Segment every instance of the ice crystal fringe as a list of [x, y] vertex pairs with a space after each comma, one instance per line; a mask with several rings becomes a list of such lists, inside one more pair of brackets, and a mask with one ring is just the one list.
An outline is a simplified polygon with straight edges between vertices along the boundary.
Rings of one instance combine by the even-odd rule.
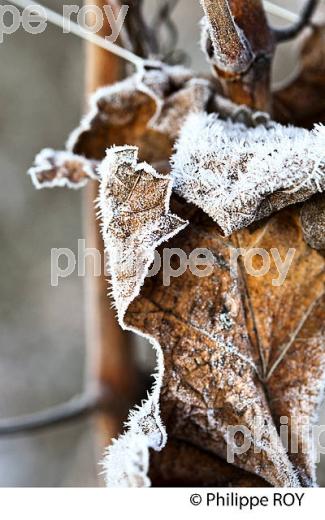
[[172, 160], [173, 189], [187, 201], [196, 205], [205, 211], [215, 221], [226, 236], [291, 204], [304, 201], [314, 194], [325, 190], [325, 168], [324, 159], [325, 129], [320, 124], [312, 131], [291, 127], [285, 127], [275, 123], [268, 129], [263, 126], [248, 128], [241, 124], [220, 120], [216, 114], [199, 113], [189, 115], [181, 131]]

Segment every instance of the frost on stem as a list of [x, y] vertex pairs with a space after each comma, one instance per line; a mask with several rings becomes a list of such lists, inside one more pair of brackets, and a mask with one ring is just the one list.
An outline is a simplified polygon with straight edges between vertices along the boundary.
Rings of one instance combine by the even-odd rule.
[[205, 13], [205, 17], [202, 24], [202, 48], [211, 64], [213, 72], [217, 76], [224, 94], [234, 102], [247, 105], [255, 109], [271, 111], [270, 86], [271, 65], [274, 52], [274, 36], [268, 24], [262, 0], [201, 0]]
[[206, 16], [206, 24], [209, 34], [212, 46], [209, 54], [213, 59], [217, 67], [223, 71], [233, 73], [242, 73], [248, 69], [254, 58], [251, 47], [245, 35], [238, 27], [234, 19], [229, 6], [228, 0], [201, 0], [202, 5]]
[[188, 201], [195, 204], [212, 217], [226, 236], [289, 205], [304, 201], [316, 193], [325, 191], [324, 136], [324, 128], [320, 125], [312, 131], [291, 127], [284, 127], [275, 123], [268, 128], [260, 125], [255, 128], [248, 128], [241, 124], [221, 120], [214, 114], [201, 113], [190, 115], [182, 129], [172, 161], [172, 172], [174, 179], [174, 190]]

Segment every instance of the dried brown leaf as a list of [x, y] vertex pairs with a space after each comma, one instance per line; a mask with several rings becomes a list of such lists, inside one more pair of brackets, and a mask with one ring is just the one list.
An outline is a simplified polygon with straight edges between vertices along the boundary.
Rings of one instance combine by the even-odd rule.
[[100, 166], [101, 180], [100, 205], [103, 223], [103, 234], [105, 243], [110, 245], [110, 268], [112, 275], [112, 288], [115, 303], [121, 323], [130, 303], [137, 295], [149, 268], [154, 259], [154, 251], [160, 244], [179, 232], [186, 226], [187, 222], [169, 212], [169, 201], [171, 194], [171, 177], [156, 172], [148, 163], [137, 163], [138, 151], [136, 147], [125, 147], [113, 148], [107, 152], [106, 158]]
[[143, 73], [138, 73], [122, 82], [99, 90], [91, 99], [91, 110], [82, 122], [80, 127], [72, 135], [67, 146], [75, 153], [93, 159], [102, 160], [108, 147], [115, 145], [134, 145], [139, 147], [140, 159], [152, 163], [165, 160], [170, 157], [175, 137], [184, 119], [190, 111], [205, 109], [211, 94], [211, 86], [208, 80], [195, 79], [190, 71], [178, 66], [171, 67], [158, 63], [156, 67], [148, 67]]
[[50, 149], [45, 149], [36, 156], [33, 167], [29, 169], [28, 173], [31, 177], [34, 185], [37, 189], [57, 187], [66, 187], [76, 189], [84, 187], [87, 183], [89, 179], [98, 179], [96, 170], [97, 162], [88, 160], [83, 157], [64, 151], [57, 151]]
[[[161, 449], [164, 436], [160, 419], [159, 408], [169, 439], [186, 443], [226, 461], [230, 448], [229, 427], [255, 428], [252, 443], [245, 453], [234, 453], [234, 464], [243, 470], [254, 474], [275, 486], [315, 485], [315, 470], [310, 440], [310, 430], [315, 420], [324, 384], [325, 361], [324, 328], [324, 257], [304, 243], [298, 207], [280, 212], [263, 225], [234, 234], [229, 240], [218, 236], [215, 224], [198, 210], [191, 214], [191, 226], [184, 230], [185, 221], [178, 218], [175, 226], [167, 226], [173, 236], [167, 243], [168, 248], [179, 248], [189, 255], [195, 249], [208, 249], [213, 255], [214, 261], [212, 275], [201, 277], [189, 270], [174, 279], [166, 287], [162, 269], [156, 277], [146, 279], [140, 294], [136, 297], [144, 280], [145, 272], [153, 258], [152, 249], [158, 245], [152, 234], [151, 213], [146, 208], [139, 221], [137, 208], [144, 208], [158, 197], [159, 217], [153, 219], [154, 230], [161, 229], [160, 237], [167, 238], [169, 233], [160, 222], [160, 214], [169, 221], [167, 205], [162, 211], [163, 202], [168, 205], [169, 195], [154, 181], [150, 188], [141, 187], [131, 203], [125, 208], [132, 186], [138, 187], [139, 171], [144, 176], [147, 167], [135, 164], [134, 149], [120, 149], [109, 152], [109, 159], [102, 167], [101, 205], [105, 243], [113, 255], [111, 266], [114, 293], [121, 325], [151, 339], [159, 352], [160, 366], [157, 383], [150, 398], [131, 418], [128, 439], [139, 438], [144, 445]], [[263, 277], [248, 276], [242, 268], [235, 268], [232, 259], [234, 247], [250, 249], [258, 247], [270, 254], [276, 248], [281, 261], [285, 259], [289, 249], [296, 252], [283, 285], [277, 283], [279, 274], [275, 262]], [[297, 433], [298, 453], [287, 453], [278, 432], [282, 415], [288, 418], [290, 433], [295, 431], [293, 422], [309, 421], [309, 429]], [[123, 461], [127, 455], [120, 452], [118, 440], [109, 454], [108, 465], [110, 483], [122, 479], [111, 470], [118, 467], [126, 479]], [[126, 270], [127, 255], [131, 250], [137, 258], [131, 259], [140, 269]], [[164, 363], [164, 375], [161, 387], [162, 355]], [[123, 193], [126, 178], [128, 182], [125, 200]], [[178, 213], [183, 213], [183, 206], [178, 206]], [[135, 236], [143, 236], [143, 243]]]
[[[277, 486], [314, 485], [315, 471], [310, 444], [306, 453], [302, 453], [302, 445], [309, 442], [310, 429], [298, 437], [298, 453], [287, 455], [278, 435], [281, 415], [288, 417], [290, 430], [292, 421], [302, 422], [307, 419], [310, 428], [315, 419], [323, 389], [325, 364], [324, 325], [324, 258], [308, 247], [302, 239], [298, 211], [294, 209], [279, 213], [266, 225], [255, 231], [245, 230], [233, 238], [243, 247], [252, 247], [256, 243], [268, 250], [277, 246], [283, 259], [289, 247], [297, 247], [297, 255], [288, 278], [282, 287], [273, 286], [271, 280], [277, 276], [274, 266], [269, 274], [262, 278], [248, 277], [242, 272], [235, 274], [229, 267], [229, 243], [216, 235], [214, 225], [198, 221], [167, 245], [171, 247], [179, 247], [189, 253], [196, 248], [207, 248], [213, 252], [216, 262], [212, 276], [198, 279], [189, 272], [173, 280], [169, 289], [163, 286], [161, 274], [152, 280], [148, 280], [138, 299], [130, 306], [126, 319], [127, 324], [155, 338], [163, 349], [165, 364], [164, 382], [161, 394], [162, 417], [170, 438], [188, 442], [225, 460], [227, 455], [227, 430], [229, 426], [242, 425], [249, 428], [258, 417], [257, 436], [258, 442], [242, 455], [235, 456], [235, 464], [263, 478], [271, 484]], [[262, 451], [255, 453], [257, 446]]]

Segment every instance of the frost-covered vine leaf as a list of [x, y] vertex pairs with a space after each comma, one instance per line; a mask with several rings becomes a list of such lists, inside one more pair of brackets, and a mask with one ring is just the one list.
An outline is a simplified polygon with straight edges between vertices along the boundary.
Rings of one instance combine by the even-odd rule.
[[87, 160], [83, 157], [64, 151], [57, 151], [50, 149], [45, 149], [36, 156], [33, 167], [29, 169], [28, 173], [31, 177], [34, 185], [37, 189], [59, 187], [66, 187], [78, 189], [84, 187], [87, 183], [89, 179], [98, 179], [96, 171], [96, 162]]
[[[125, 328], [124, 316], [130, 302], [138, 295], [148, 270], [154, 259], [155, 248], [186, 227], [187, 222], [168, 211], [171, 192], [171, 178], [158, 173], [146, 163], [137, 163], [137, 149], [133, 147], [119, 147], [108, 150], [106, 158], [100, 166], [101, 181], [99, 202], [102, 221], [102, 229], [105, 247], [110, 252], [109, 265], [112, 282], [112, 291], [116, 306], [120, 325]], [[162, 361], [159, 347], [156, 343], [158, 351], [158, 360], [160, 368], [154, 390], [146, 402], [130, 416], [130, 430], [109, 449], [110, 467], [107, 479], [109, 484], [117, 486], [148, 485], [144, 470], [148, 464], [148, 448], [160, 449], [165, 442], [165, 431], [161, 423], [159, 412], [159, 392], [162, 374]], [[136, 447], [136, 453], [131, 457], [132, 447]]]
[[301, 217], [304, 236], [307, 243], [313, 248], [325, 251], [325, 199], [324, 195], [317, 195], [303, 205], [301, 212]]
[[298, 75], [289, 85], [274, 93], [274, 115], [275, 119], [283, 123], [288, 123], [311, 128], [315, 122], [325, 122], [325, 98], [324, 94], [325, 86], [325, 26], [321, 27], [314, 27], [312, 34], [307, 36], [303, 46], [300, 58], [301, 62], [301, 69]]
[[191, 72], [179, 66], [172, 67], [161, 64], [148, 68], [117, 84], [100, 89], [91, 99], [91, 110], [82, 122], [80, 127], [72, 134], [69, 140], [68, 147], [76, 153], [92, 159], [102, 160], [108, 147], [115, 145], [135, 145], [139, 147], [140, 159], [153, 163], [166, 160], [170, 157], [176, 133], [189, 111], [205, 110], [210, 94], [210, 85], [208, 81], [194, 78]]
[[101, 180], [100, 205], [103, 222], [103, 233], [105, 244], [109, 244], [110, 252], [110, 268], [112, 276], [112, 290], [119, 317], [121, 322], [130, 303], [137, 295], [149, 268], [154, 259], [154, 250], [162, 243], [185, 227], [188, 223], [169, 212], [169, 201], [171, 193], [171, 177], [157, 173], [148, 163], [137, 163], [138, 151], [137, 147], [129, 147], [125, 146], [110, 149], [100, 167]]
[[[191, 218], [191, 226], [169, 243], [167, 247], [177, 247], [189, 254], [194, 248], [208, 248], [214, 254], [215, 264], [211, 277], [199, 278], [188, 271], [181, 276], [172, 280], [170, 287], [164, 287], [161, 272], [156, 278], [147, 280], [141, 294], [129, 308], [126, 319], [128, 325], [154, 337], [163, 350], [165, 362], [164, 380], [161, 395], [162, 416], [169, 438], [185, 441], [205, 451], [226, 459], [229, 439], [227, 433], [229, 426], [241, 425], [250, 429], [256, 420], [255, 443], [244, 454], [235, 456], [235, 464], [263, 478], [272, 485], [285, 486], [314, 485], [315, 475], [310, 444], [306, 454], [301, 453], [301, 440], [299, 436], [299, 453], [288, 456], [278, 436], [281, 415], [288, 416], [289, 423], [295, 418], [299, 421], [307, 418], [312, 426], [323, 391], [325, 360], [324, 329], [324, 302], [320, 299], [324, 289], [324, 258], [303, 242], [298, 210], [294, 209], [278, 213], [269, 223], [255, 231], [247, 230], [241, 232], [230, 242], [217, 236], [215, 226], [199, 215], [195, 223]], [[238, 245], [237, 239], [242, 247], [263, 247], [269, 252], [271, 248], [277, 248], [282, 259], [286, 257], [289, 248], [297, 247], [297, 253], [284, 286], [272, 286], [272, 280], [278, 277], [275, 267], [263, 278], [247, 277], [240, 269], [237, 274], [230, 267], [230, 246]], [[308, 441], [309, 429], [303, 440]], [[256, 339], [256, 329], [260, 344]]]
[[289, 205], [306, 200], [314, 194], [325, 190], [325, 170], [324, 155], [325, 133], [323, 126], [319, 126], [311, 132], [293, 127], [285, 127], [274, 123], [268, 129], [261, 125], [252, 129], [240, 124], [221, 120], [214, 114], [201, 113], [190, 115], [182, 128], [173, 159], [174, 190], [188, 201], [195, 204], [212, 217], [226, 236]]

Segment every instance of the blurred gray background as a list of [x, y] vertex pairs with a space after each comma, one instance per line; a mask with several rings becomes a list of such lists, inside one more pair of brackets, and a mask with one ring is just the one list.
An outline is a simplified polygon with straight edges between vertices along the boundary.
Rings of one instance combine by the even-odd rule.
[[[61, 402], [81, 391], [84, 377], [85, 345], [82, 280], [72, 276], [62, 281], [58, 288], [50, 288], [50, 252], [52, 247], [68, 247], [76, 252], [78, 239], [83, 237], [81, 222], [81, 192], [59, 190], [35, 192], [26, 173], [36, 153], [44, 147], [62, 148], [69, 133], [79, 123], [84, 89], [84, 62], [83, 43], [77, 38], [48, 25], [46, 32], [37, 36], [29, 35], [21, 29], [0, 44], [0, 264], [0, 418], [36, 411]], [[28, 436], [0, 439], [0, 486], [97, 486], [99, 469], [93, 453], [92, 422], [90, 418], [75, 424]], [[201, 11], [198, 0], [180, 0], [175, 15], [181, 29], [179, 44], [192, 58], [192, 67], [201, 70], [205, 68], [204, 58], [198, 47], [199, 31], [198, 27]], [[275, 76], [277, 81], [294, 68], [296, 54], [291, 45], [286, 47], [278, 62]], [[279, 3], [293, 9], [301, 2], [287, 0]], [[58, 9], [62, 2], [48, 0], [43, 3]], [[320, 473], [320, 484], [325, 486], [325, 468]], [[152, 8], [156, 0], [148, 0], [148, 9]], [[82, 3], [75, 0], [66, 3]], [[1, 0], [0, 4], [11, 3]]]

